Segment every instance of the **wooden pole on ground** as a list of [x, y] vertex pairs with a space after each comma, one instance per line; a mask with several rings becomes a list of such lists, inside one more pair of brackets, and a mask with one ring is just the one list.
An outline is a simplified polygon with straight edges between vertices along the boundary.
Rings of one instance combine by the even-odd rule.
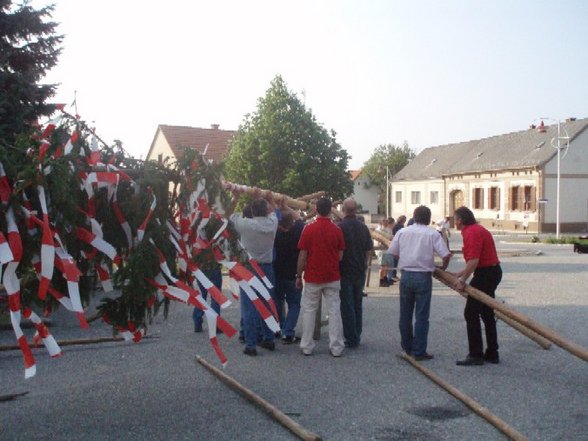
[[448, 383], [443, 380], [431, 371], [427, 369], [411, 357], [403, 353], [400, 357], [409, 363], [432, 381], [448, 392], [448, 393], [456, 398], [503, 433], [512, 440], [519, 441], [529, 440], [527, 438], [491, 412], [487, 409]]
[[[522, 313], [517, 312], [487, 295], [477, 289], [466, 284], [464, 291], [467, 295], [485, 304], [495, 310], [514, 320], [528, 328], [574, 355], [583, 360], [588, 362], [588, 350], [579, 345], [565, 339], [550, 329], [536, 322]], [[450, 287], [456, 278], [448, 272], [436, 269], [434, 275]]]
[[[81, 345], [102, 343], [111, 342], [115, 342], [124, 341], [123, 337], [100, 337], [96, 338], [78, 339], [62, 340], [58, 340], [57, 343], [60, 346]], [[6, 345], [4, 346], [0, 346], [0, 351], [20, 350], [20, 345]], [[144, 336], [143, 339], [158, 338], [155, 336]], [[33, 349], [38, 347], [42, 347], [43, 345], [31, 346]]]
[[298, 437], [305, 441], [319, 441], [323, 439], [319, 436], [309, 431], [268, 402], [253, 392], [242, 385], [234, 379], [199, 356], [195, 357], [199, 363], [220, 379], [220, 380], [254, 404], [266, 412], [273, 418], [288, 429]]
[[[538, 334], [514, 320], [505, 315], [499, 311], [495, 311], [495, 316], [524, 335], [536, 342], [540, 346], [544, 349], [547, 350], [551, 348], [551, 343], [546, 339], [542, 337]], [[446, 280], [442, 279], [435, 274], [435, 278], [450, 288], [454, 289], [452, 285]], [[469, 297], [467, 293], [458, 291], [459, 294], [466, 298]]]

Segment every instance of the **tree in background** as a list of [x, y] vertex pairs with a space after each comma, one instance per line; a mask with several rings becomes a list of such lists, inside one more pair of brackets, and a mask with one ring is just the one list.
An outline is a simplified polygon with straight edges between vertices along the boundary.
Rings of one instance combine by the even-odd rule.
[[404, 167], [408, 164], [408, 162], [416, 156], [415, 152], [409, 147], [407, 142], [405, 141], [402, 146], [396, 146], [392, 144], [381, 145], [376, 148], [369, 159], [364, 164], [362, 169], [363, 173], [369, 177], [373, 185], [377, 185], [384, 196], [386, 189], [386, 167], [388, 167], [388, 175], [390, 179]]
[[44, 20], [50, 16], [54, 6], [48, 6], [36, 11], [26, 3], [14, 7], [11, 0], [0, 0], [0, 91], [0, 141], [13, 145], [18, 135], [30, 133], [31, 126], [39, 117], [50, 115], [56, 106], [45, 103], [47, 99], [54, 95], [56, 85], [37, 84], [55, 64], [61, 51], [59, 45], [64, 37], [55, 35], [56, 23]]
[[225, 164], [226, 178], [237, 183], [265, 188], [296, 197], [322, 190], [335, 199], [343, 198], [351, 193], [353, 185], [347, 172], [349, 154], [337, 143], [334, 131], [328, 131], [318, 123], [311, 110], [307, 109], [297, 96], [288, 90], [285, 81], [279, 75], [274, 78], [264, 97], [259, 99], [256, 112], [246, 116], [231, 144], [231, 149]]

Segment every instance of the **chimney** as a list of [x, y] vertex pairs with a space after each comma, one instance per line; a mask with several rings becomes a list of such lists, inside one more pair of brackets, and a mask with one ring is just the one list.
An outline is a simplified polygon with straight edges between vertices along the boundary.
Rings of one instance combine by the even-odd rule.
[[219, 124], [211, 124], [211, 129], [216, 130], [220, 129], [219, 128]]
[[537, 127], [537, 131], [541, 133], [545, 133], [547, 130], [547, 128], [546, 128], [543, 120], [541, 120], [541, 122], [538, 128]]

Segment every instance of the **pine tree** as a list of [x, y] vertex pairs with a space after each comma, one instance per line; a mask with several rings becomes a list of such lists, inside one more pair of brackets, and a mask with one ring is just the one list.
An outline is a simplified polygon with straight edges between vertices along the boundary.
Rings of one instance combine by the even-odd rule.
[[12, 145], [20, 134], [29, 134], [38, 117], [50, 115], [55, 107], [45, 101], [54, 95], [56, 85], [39, 83], [48, 71], [55, 66], [61, 50], [59, 46], [63, 37], [55, 34], [57, 23], [45, 20], [50, 17], [54, 6], [48, 6], [38, 10], [34, 9], [26, 2], [18, 6], [13, 5], [11, 0], [0, 0], [0, 91], [0, 142]]

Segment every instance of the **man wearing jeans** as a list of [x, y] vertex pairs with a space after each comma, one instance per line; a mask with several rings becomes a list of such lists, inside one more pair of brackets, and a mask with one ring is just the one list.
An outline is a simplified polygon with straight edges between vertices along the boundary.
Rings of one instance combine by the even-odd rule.
[[[301, 290], [296, 287], [296, 274], [299, 251], [297, 247], [305, 223], [299, 219], [295, 220], [296, 214], [291, 210], [282, 208], [282, 217], [280, 221], [274, 244], [275, 250], [274, 270], [275, 282], [276, 307], [278, 311], [282, 333], [282, 342], [287, 345], [296, 342], [295, 327], [299, 317], [301, 297]], [[288, 311], [285, 317], [283, 311], [285, 299]]]
[[338, 225], [343, 232], [345, 243], [345, 249], [340, 265], [341, 279], [340, 302], [341, 315], [346, 348], [356, 348], [360, 343], [362, 328], [362, 302], [368, 261], [373, 248], [373, 242], [369, 230], [366, 225], [356, 218], [357, 202], [351, 198], [347, 198], [343, 203], [344, 220]]
[[[420, 206], [415, 209], [413, 214], [414, 224], [397, 232], [389, 248], [389, 252], [398, 258], [398, 265], [401, 271], [400, 288], [400, 314], [399, 327], [401, 335], [401, 345], [403, 350], [417, 361], [428, 360], [434, 357], [427, 352], [427, 344], [429, 325], [429, 317], [432, 292], [432, 274], [435, 268], [434, 259], [434, 254], [439, 255], [443, 260], [440, 269], [446, 269], [450, 259], [451, 255], [441, 236], [433, 229], [427, 226], [431, 223], [431, 210], [425, 206]], [[413, 330], [413, 313], [415, 318]]]
[[[252, 258], [256, 260], [263, 271], [272, 284], [274, 283], [273, 266], [273, 246], [278, 224], [278, 220], [274, 210], [273, 196], [269, 196], [267, 201], [261, 198], [255, 199], [251, 204], [253, 218], [249, 219], [233, 213], [230, 218], [235, 228], [241, 237], [241, 242]], [[257, 356], [256, 348], [258, 333], [258, 324], [261, 318], [254, 305], [247, 295], [241, 290], [240, 297], [241, 311], [243, 323], [245, 345], [244, 354], [251, 356]], [[264, 321], [261, 326], [263, 335], [260, 346], [271, 351], [275, 351], [274, 334], [268, 327]], [[232, 212], [236, 202], [235, 198], [228, 212]], [[273, 288], [270, 292], [273, 298]]]
[[302, 311], [303, 327], [300, 347], [304, 355], [312, 355], [315, 344], [313, 338], [316, 315], [319, 303], [324, 295], [329, 315], [329, 344], [330, 352], [333, 357], [341, 357], [344, 347], [343, 332], [341, 319], [339, 294], [340, 286], [340, 278], [339, 263], [342, 257], [345, 244], [342, 231], [330, 218], [332, 204], [329, 199], [322, 198], [317, 201], [316, 207], [318, 215], [315, 221], [307, 225], [304, 229], [298, 245], [300, 250], [297, 267], [296, 285], [298, 289], [302, 289], [302, 274], [304, 273], [304, 287], [302, 301]]

